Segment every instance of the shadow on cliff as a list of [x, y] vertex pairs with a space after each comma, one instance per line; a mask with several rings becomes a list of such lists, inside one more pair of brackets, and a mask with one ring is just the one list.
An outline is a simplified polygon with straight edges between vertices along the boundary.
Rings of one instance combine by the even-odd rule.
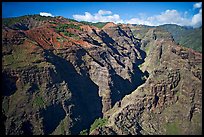
[[134, 47], [138, 50], [141, 56], [141, 59], [136, 61], [135, 65], [138, 66], [145, 62], [146, 54], [146, 52], [145, 51], [141, 49], [141, 42], [137, 42]]
[[136, 43], [138, 44], [134, 47], [140, 52], [141, 58], [142, 59], [137, 60], [136, 63], [133, 63], [133, 72], [130, 72], [131, 77], [131, 81], [127, 80], [129, 79], [124, 79], [116, 73], [114, 69], [111, 69], [110, 71], [112, 82], [111, 86], [110, 84], [111, 90], [111, 101], [112, 99], [111, 105], [114, 106], [114, 105], [117, 101], [121, 101], [125, 96], [129, 94], [135, 90], [146, 81], [145, 77], [149, 77], [149, 73], [147, 71], [143, 72], [142, 72], [138, 66], [143, 63], [144, 63], [144, 59], [146, 58], [146, 53], [142, 50], [140, 48], [140, 43]]
[[54, 131], [59, 124], [61, 120], [63, 120], [65, 116], [66, 115], [64, 109], [63, 111], [62, 105], [58, 104], [54, 104], [49, 106], [45, 109], [42, 109], [40, 113], [40, 116], [44, 117], [43, 118], [43, 127], [44, 133], [45, 135], [50, 134]]
[[15, 93], [17, 89], [16, 85], [17, 77], [13, 76], [12, 77], [9, 73], [5, 72], [2, 72], [2, 89], [1, 87], [2, 93], [1, 91], [2, 96], [10, 96]]
[[[133, 91], [137, 89], [137, 87], [141, 85], [146, 81], [145, 78], [145, 77], [149, 77], [149, 73], [147, 71], [143, 72], [142, 72], [138, 66], [144, 63], [144, 59], [146, 58], [146, 52], [140, 49], [141, 45], [141, 40], [136, 38], [134, 36], [132, 37], [136, 40], [139, 40], [139, 42], [134, 42], [135, 46], [133, 47], [135, 48], [139, 51], [141, 58], [141, 59], [136, 60], [136, 63], [133, 63], [133, 72], [130, 72], [131, 80], [130, 82], [128, 79], [124, 79], [119, 75], [116, 72], [111, 65], [109, 71], [112, 82], [110, 83], [111, 95], [111, 106], [115, 106], [113, 105], [118, 101], [122, 100], [123, 97], [129, 94]], [[104, 31], [100, 31], [98, 35], [95, 31], [96, 36], [97, 34], [107, 46], [107, 47], [111, 49], [111, 51], [108, 51], [112, 57], [114, 57], [118, 64], [125, 68], [125, 65], [119, 60], [114, 56], [113, 56], [111, 52], [120, 56], [124, 56], [126, 55], [121, 55], [117, 48], [117, 47], [121, 47], [119, 48], [123, 47], [118, 45], [116, 46], [114, 46], [116, 42], [105, 32]], [[125, 33], [127, 32], [123, 31], [119, 26], [119, 28], [118, 32], [120, 36], [125, 36], [129, 38], [131, 38]], [[101, 58], [104, 60], [106, 60], [106, 56], [105, 54], [101, 54]]]
[[115, 43], [115, 42], [108, 34], [103, 31], [101, 31], [100, 30], [99, 35], [96, 33], [102, 40], [113, 52], [114, 53], [120, 55], [121, 55], [119, 51], [117, 50], [118, 49], [113, 46]]
[[143, 77], [148, 75], [147, 73], [143, 73], [137, 66], [137, 65], [134, 64], [134, 70], [132, 74], [131, 72], [131, 81], [127, 80], [129, 79], [124, 79], [120, 76], [112, 69], [110, 72], [112, 75], [111, 74], [112, 85], [110, 85], [111, 89], [111, 105], [114, 106], [114, 104], [118, 101], [122, 100], [123, 97], [129, 94], [133, 91], [139, 86], [143, 84], [145, 82], [145, 78], [144, 80]]
[[[71, 130], [71, 134], [75, 134], [73, 135], [79, 134], [80, 131], [84, 129], [89, 129], [91, 124], [93, 123], [95, 119], [102, 116], [102, 104], [101, 97], [99, 97], [98, 92], [98, 86], [86, 75], [82, 73], [82, 75], [78, 74], [73, 65], [68, 61], [63, 58], [58, 56], [47, 50], [45, 52], [45, 56], [48, 62], [52, 63], [56, 68], [56, 71], [61, 78], [61, 80], [64, 80], [68, 85], [69, 89], [72, 93], [72, 97], [71, 102], [74, 106], [71, 111], [71, 117], [74, 123], [70, 130]], [[47, 123], [48, 124], [43, 126], [47, 126], [46, 131], [47, 129], [47, 134], [51, 133], [57, 127], [59, 123], [64, 117], [62, 117], [59, 119], [57, 114], [54, 114], [52, 118], [53, 121], [57, 120], [57, 122]], [[52, 110], [56, 109], [54, 106], [53, 109], [49, 110], [50, 113], [52, 113]], [[44, 118], [45, 116], [46, 118], [46, 112], [45, 114]], [[62, 81], [57, 81], [60, 82]]]

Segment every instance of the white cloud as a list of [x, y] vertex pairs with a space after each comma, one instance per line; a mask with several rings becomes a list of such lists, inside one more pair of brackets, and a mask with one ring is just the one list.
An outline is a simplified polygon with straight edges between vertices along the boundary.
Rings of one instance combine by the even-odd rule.
[[189, 24], [189, 20], [181, 16], [181, 15], [178, 11], [174, 10], [166, 10], [166, 11], [161, 13], [161, 14], [148, 17], [144, 18], [133, 18], [129, 20], [126, 20], [127, 23], [136, 24], [140, 24], [152, 26], [156, 26], [164, 24], [172, 24], [185, 25]]
[[85, 12], [85, 15], [73, 15], [74, 19], [79, 20], [85, 21], [89, 21], [92, 22], [93, 21], [93, 17], [89, 12]]
[[152, 24], [157, 25], [166, 24], [170, 24], [185, 25], [189, 25], [189, 20], [186, 18], [182, 17], [182, 15], [176, 10], [165, 10], [167, 11], [163, 12], [159, 15], [157, 15], [150, 17], [147, 18], [148, 21], [152, 22]]
[[81, 21], [98, 22], [109, 22], [120, 23], [139, 24], [151, 26], [156, 26], [166, 24], [176, 24], [182, 26], [191, 26], [195, 28], [198, 27], [202, 26], [202, 9], [199, 10], [199, 13], [196, 14], [191, 17], [189, 17], [187, 16], [188, 12], [186, 11], [182, 13], [181, 13], [176, 10], [172, 9], [172, 10], [169, 9], [159, 14], [151, 16], [146, 16], [146, 14], [144, 13], [140, 13], [138, 14], [139, 16], [135, 18], [131, 18], [126, 20], [121, 19], [119, 15], [118, 14], [114, 14], [110, 11], [103, 10], [99, 10], [97, 13], [93, 14], [87, 12], [86, 11], [84, 15], [73, 15], [74, 19], [77, 20]]
[[192, 18], [191, 22], [193, 27], [200, 27], [202, 24], [202, 9], [200, 9], [198, 14], [195, 14]]
[[135, 24], [139, 24], [152, 26], [156, 26], [166, 24], [175, 24], [183, 26], [190, 26], [195, 27], [193, 28], [200, 27], [202, 24], [202, 9], [200, 9], [198, 14], [196, 14], [191, 18], [184, 17], [186, 16], [184, 15], [188, 13], [181, 14], [176, 10], [167, 10], [158, 15], [151, 16], [146, 18], [133, 18], [129, 20], [125, 20], [126, 23]]
[[73, 15], [73, 18], [76, 20], [82, 21], [97, 22], [112, 22], [119, 23], [123, 23], [123, 21], [118, 14], [112, 14], [112, 12], [111, 11], [99, 10], [97, 14], [96, 12], [93, 16], [91, 13], [87, 12], [86, 11], [84, 15]]
[[49, 16], [54, 17], [51, 13], [41, 12], [40, 11], [40, 15], [43, 16]]
[[154, 26], [155, 25], [151, 23], [151, 22], [144, 19], [137, 18], [133, 18], [129, 20], [125, 20], [126, 23], [133, 24], [141, 24], [150, 26]]
[[197, 2], [199, 3], [196, 3], [192, 6], [195, 8], [201, 8], [202, 6], [202, 2]]

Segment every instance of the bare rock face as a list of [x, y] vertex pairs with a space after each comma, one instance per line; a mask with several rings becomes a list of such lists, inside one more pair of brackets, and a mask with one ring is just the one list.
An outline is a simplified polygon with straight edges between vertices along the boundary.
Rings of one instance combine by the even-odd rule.
[[[106, 127], [111, 128], [117, 134], [130, 135], [141, 134], [202, 134], [202, 126], [201, 119], [202, 111], [201, 96], [202, 89], [201, 91], [202, 84], [201, 77], [196, 75], [191, 71], [196, 69], [198, 73], [201, 68], [201, 54], [195, 53], [189, 49], [185, 49], [181, 47], [176, 46], [171, 42], [166, 40], [156, 39], [155, 42], [162, 41], [164, 43], [159, 43], [158, 47], [154, 47], [149, 55], [146, 59], [149, 63], [145, 62], [142, 67], [148, 69], [149, 72], [151, 72], [146, 82], [130, 94], [124, 97], [120, 103], [120, 105], [116, 105], [104, 115], [109, 118], [109, 124], [106, 125]], [[197, 62], [196, 65], [190, 65], [189, 62]], [[157, 66], [153, 68], [149, 68], [145, 66], [153, 66], [157, 65]], [[172, 54], [171, 48], [175, 49]]]
[[91, 133], [90, 135], [100, 135], [98, 134], [103, 135], [117, 135], [113, 130], [107, 127], [102, 127], [104, 128], [99, 127], [101, 128], [98, 128]]
[[117, 25], [115, 23], [111, 22], [107, 23], [102, 29], [108, 29], [106, 28], [116, 27]]
[[157, 28], [147, 28], [139, 39], [132, 29], [136, 29], [139, 33], [141, 28], [135, 27], [131, 25], [119, 25], [112, 23], [108, 23], [101, 29], [94, 26], [86, 25], [79, 22], [74, 22], [62, 17], [48, 19], [44, 17], [31, 16], [14, 25], [26, 26], [27, 29], [17, 26], [18, 30], [14, 29], [13, 26], [4, 25], [3, 30], [2, 41], [3, 45], [2, 66], [3, 83], [2, 98], [2, 111], [5, 134], [10, 135], [20, 134], [61, 135], [79, 134], [83, 129], [89, 129], [91, 125], [97, 118], [102, 117], [107, 118], [108, 122], [105, 126], [97, 127], [89, 134], [94, 135], [111, 135], [120, 134], [124, 135], [131, 134], [200, 134], [202, 125], [200, 121], [202, 105], [201, 101], [202, 93], [201, 87], [202, 81], [202, 54], [196, 52], [192, 50], [175, 45], [174, 41], [169, 33]]

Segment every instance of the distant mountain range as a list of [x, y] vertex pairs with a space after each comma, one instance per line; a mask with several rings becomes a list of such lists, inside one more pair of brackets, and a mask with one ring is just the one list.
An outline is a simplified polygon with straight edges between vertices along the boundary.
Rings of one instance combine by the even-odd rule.
[[159, 27], [164, 29], [170, 32], [172, 35], [175, 41], [176, 42], [181, 45], [185, 47], [191, 48], [197, 51], [202, 52], [202, 26], [198, 28], [195, 28], [195, 29], [191, 27], [184, 27], [176, 25], [170, 24], [165, 24], [167, 25], [163, 25], [159, 26]]

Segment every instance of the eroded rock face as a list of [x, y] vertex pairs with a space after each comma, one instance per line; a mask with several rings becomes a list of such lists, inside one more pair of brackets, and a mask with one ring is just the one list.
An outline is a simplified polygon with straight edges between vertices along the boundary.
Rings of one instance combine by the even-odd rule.
[[[202, 83], [199, 70], [201, 69], [202, 60], [200, 60], [201, 54], [196, 53], [189, 49], [185, 49], [181, 47], [176, 46], [171, 42], [166, 40], [156, 39], [155, 38], [155, 42], [159, 42], [152, 50], [145, 60], [147, 60], [142, 67], [143, 70], [147, 69], [150, 73], [149, 77], [146, 82], [142, 85], [136, 90], [129, 95], [125, 96], [120, 103], [120, 105], [116, 105], [104, 115], [109, 118], [109, 123], [103, 128], [110, 128], [117, 134], [131, 135], [140, 134], [201, 134], [202, 130], [201, 115], [202, 115], [201, 92]], [[153, 66], [157, 65], [157, 66], [153, 68], [149, 68], [146, 66]], [[196, 66], [194, 63], [189, 64], [189, 60], [191, 62], [196, 62]], [[171, 48], [177, 50], [172, 53]], [[197, 73], [192, 70], [196, 69]]]
[[[201, 88], [202, 80], [202, 54], [177, 46], [174, 42], [170, 34], [159, 29], [151, 28], [143, 34], [142, 39], [136, 37], [132, 30], [135, 26], [127, 25], [119, 25], [111, 23], [106, 24], [102, 29], [77, 22], [70, 21], [62, 17], [57, 17], [50, 20], [37, 21], [32, 17], [24, 22], [18, 24], [29, 28], [17, 30], [3, 26], [3, 62], [2, 70], [3, 78], [3, 89], [2, 112], [4, 116], [5, 134], [78, 134], [83, 130], [89, 128], [96, 118], [103, 117], [109, 118], [106, 126], [97, 128], [89, 134], [95, 135], [100, 134], [108, 135], [119, 134], [168, 134], [172, 126], [182, 124], [181, 131], [177, 134], [199, 134], [201, 125], [198, 121], [201, 116], [201, 98], [202, 92]], [[64, 26], [65, 30], [58, 32], [59, 25]], [[71, 27], [65, 28], [70, 25]]]

